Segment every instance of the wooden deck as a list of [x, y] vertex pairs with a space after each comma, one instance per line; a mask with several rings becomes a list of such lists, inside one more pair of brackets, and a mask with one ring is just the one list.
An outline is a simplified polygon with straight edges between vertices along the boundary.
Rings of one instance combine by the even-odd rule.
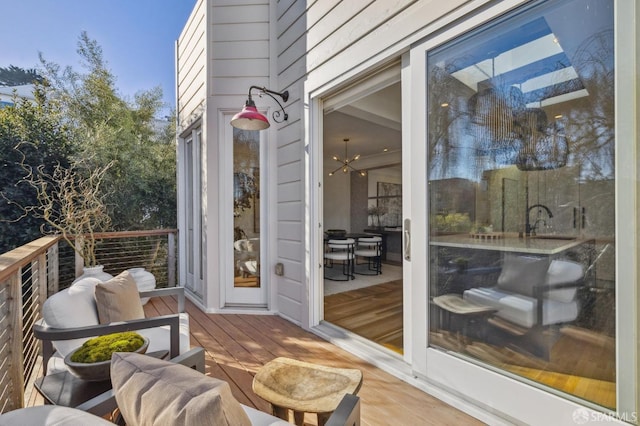
[[[436, 399], [345, 351], [277, 316], [251, 315], [204, 314], [192, 304], [188, 305], [193, 346], [201, 346], [206, 349], [208, 373], [229, 382], [236, 397], [240, 402], [264, 411], [270, 411], [270, 405], [254, 394], [251, 388], [253, 377], [260, 367], [274, 358], [282, 356], [339, 367], [362, 369], [364, 376], [363, 385], [359, 393], [362, 405], [362, 425], [401, 425], [420, 424], [424, 425], [461, 424], [470, 425], [483, 423]], [[158, 313], [167, 313], [170, 307], [155, 301], [147, 310], [157, 309]], [[305, 424], [316, 425], [315, 416], [306, 415]]]
[[[269, 412], [271, 406], [252, 392], [252, 379], [258, 369], [272, 359], [281, 356], [338, 367], [362, 369], [364, 377], [363, 385], [359, 393], [361, 400], [361, 416], [363, 425], [430, 425], [456, 424], [473, 425], [482, 423], [473, 418], [316, 336], [277, 316], [258, 315], [206, 314], [187, 301], [187, 310], [190, 316], [191, 345], [204, 347], [206, 351], [207, 374], [228, 381], [236, 398], [242, 403]], [[155, 298], [145, 306], [145, 312], [150, 316], [175, 312], [176, 303]], [[28, 405], [38, 405], [43, 403], [42, 398], [34, 391], [27, 390]], [[312, 415], [305, 415], [305, 425], [316, 425], [316, 418]]]

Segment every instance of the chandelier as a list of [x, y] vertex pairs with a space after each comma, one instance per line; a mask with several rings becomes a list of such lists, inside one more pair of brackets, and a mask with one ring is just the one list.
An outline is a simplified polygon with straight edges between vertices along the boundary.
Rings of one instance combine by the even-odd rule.
[[356, 169], [351, 164], [360, 158], [360, 154], [356, 154], [349, 160], [347, 144], [350, 140], [347, 138], [343, 139], [345, 145], [345, 150], [344, 159], [342, 159], [337, 155], [333, 155], [332, 159], [342, 164], [331, 172], [330, 171], [329, 176], [333, 176], [336, 171], [342, 170], [343, 173], [347, 173], [350, 169], [356, 172], [361, 176], [365, 176], [367, 171]]

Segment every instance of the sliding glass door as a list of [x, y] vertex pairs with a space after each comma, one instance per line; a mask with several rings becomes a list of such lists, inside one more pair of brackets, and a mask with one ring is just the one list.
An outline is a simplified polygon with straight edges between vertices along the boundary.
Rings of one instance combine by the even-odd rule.
[[[454, 28], [414, 48], [411, 53], [412, 78], [419, 81], [413, 106], [425, 119], [411, 127], [424, 134], [424, 159], [411, 160], [426, 165], [425, 251], [427, 288], [425, 296], [427, 337], [414, 365], [417, 371], [482, 401], [494, 390], [475, 391], [471, 383], [502, 383], [495, 395], [517, 389], [522, 395], [529, 394], [527, 385], [520, 387], [512, 380], [501, 380], [494, 372], [588, 406], [629, 412], [630, 382], [617, 374], [624, 356], [619, 332], [630, 329], [618, 322], [619, 290], [629, 291], [619, 274], [629, 274], [620, 260], [616, 230], [628, 226], [616, 221], [631, 214], [616, 207], [621, 204], [615, 193], [634, 190], [618, 178], [626, 172], [618, 168], [621, 147], [629, 155], [628, 147], [615, 139], [623, 130], [615, 118], [620, 89], [615, 79], [617, 73], [615, 12], [613, 0], [525, 1], [520, 8], [504, 6], [501, 13], [489, 11]], [[497, 399], [492, 400], [506, 413], [510, 409]], [[552, 401], [539, 392], [540, 401]]]

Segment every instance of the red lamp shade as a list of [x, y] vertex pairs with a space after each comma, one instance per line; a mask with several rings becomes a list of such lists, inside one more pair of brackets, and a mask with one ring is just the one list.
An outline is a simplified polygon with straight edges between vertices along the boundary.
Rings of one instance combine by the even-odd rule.
[[263, 130], [270, 127], [270, 123], [266, 117], [258, 111], [253, 101], [249, 100], [245, 105], [242, 110], [233, 117], [230, 123], [233, 127], [244, 130]]

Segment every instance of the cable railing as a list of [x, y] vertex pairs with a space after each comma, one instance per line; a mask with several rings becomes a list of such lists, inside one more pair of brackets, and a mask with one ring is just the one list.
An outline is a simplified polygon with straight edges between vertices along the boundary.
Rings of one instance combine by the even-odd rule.
[[[82, 259], [58, 236], [47, 236], [0, 255], [0, 413], [23, 407], [25, 403], [25, 388], [38, 370], [40, 346], [32, 331], [34, 323], [41, 319], [41, 308], [47, 297], [61, 289], [68, 287], [82, 272]], [[176, 230], [151, 230], [104, 233], [98, 235], [99, 240], [96, 252], [97, 261], [104, 266], [105, 271], [115, 275], [127, 269], [141, 267], [155, 275], [157, 287], [171, 287], [176, 285], [177, 260], [176, 255]]]

